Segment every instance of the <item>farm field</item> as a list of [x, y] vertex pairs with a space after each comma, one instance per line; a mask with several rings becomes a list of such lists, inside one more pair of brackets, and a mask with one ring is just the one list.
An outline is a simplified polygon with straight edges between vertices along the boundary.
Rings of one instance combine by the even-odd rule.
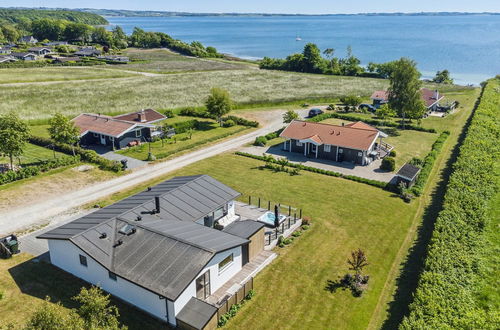
[[242, 63], [210, 59], [205, 59], [183, 56], [177, 54], [167, 50], [161, 49], [142, 49], [130, 48], [123, 52], [123, 55], [128, 56], [133, 62], [123, 65], [108, 66], [111, 68], [116, 69], [158, 73], [168, 73], [194, 71], [203, 71], [226, 70], [245, 69], [256, 68], [256, 66], [252, 66]]
[[348, 94], [370, 95], [373, 90], [386, 88], [387, 81], [379, 79], [319, 75], [257, 70], [224, 70], [217, 71], [171, 74], [152, 77], [139, 76], [125, 79], [96, 80], [91, 83], [83, 81], [50, 84], [50, 89], [43, 85], [0, 86], [0, 98], [7, 98], [12, 101], [0, 104], [0, 113], [14, 111], [25, 119], [47, 119], [55, 112], [60, 112], [68, 116], [75, 116], [83, 112], [99, 112], [105, 114], [112, 114], [129, 112], [144, 108], [160, 109], [202, 105], [212, 87], [217, 86], [228, 90], [236, 103], [277, 102], [299, 100], [310, 98], [332, 98]]
[[121, 78], [137, 76], [137, 74], [115, 70], [108, 70], [102, 67], [64, 67], [59, 67], [24, 68], [4, 68], [0, 69], [0, 88], [2, 84], [36, 82], [61, 81], [81, 80]]
[[[18, 158], [14, 158], [14, 163], [19, 165], [19, 160], [22, 165], [27, 165], [39, 163], [45, 160], [52, 159], [54, 158], [54, 154], [58, 158], [66, 155], [62, 153], [56, 151], [55, 153], [50, 149], [31, 144], [28, 143], [25, 150], [23, 155]], [[8, 163], [10, 161], [8, 157], [0, 157], [0, 164], [4, 163]]]

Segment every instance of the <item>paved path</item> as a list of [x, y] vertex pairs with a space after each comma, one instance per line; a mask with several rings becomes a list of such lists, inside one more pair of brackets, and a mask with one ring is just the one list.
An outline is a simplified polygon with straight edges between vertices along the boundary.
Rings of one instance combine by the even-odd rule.
[[355, 165], [347, 162], [340, 163], [326, 160], [308, 158], [299, 153], [292, 153], [282, 150], [282, 144], [270, 147], [257, 147], [255, 146], [243, 148], [241, 151], [260, 156], [263, 154], [269, 154], [278, 158], [287, 158], [290, 162], [299, 163], [304, 165], [336, 172], [348, 175], [352, 175], [368, 179], [376, 180], [384, 182], [388, 182], [395, 181], [395, 177], [393, 172], [380, 171], [381, 160], [377, 160], [366, 166]]
[[6, 234], [39, 224], [47, 223], [50, 218], [62, 213], [100, 199], [163, 175], [199, 161], [240, 147], [252, 141], [258, 136], [263, 135], [276, 130], [283, 126], [282, 119], [283, 110], [278, 110], [267, 113], [267, 115], [273, 114], [272, 119], [267, 122], [266, 126], [247, 134], [213, 145], [194, 151], [164, 162], [145, 166], [120, 177], [79, 190], [42, 202], [23, 206], [1, 215], [0, 222], [0, 233]]
[[127, 160], [127, 169], [134, 169], [142, 167], [148, 164], [148, 162], [139, 160], [134, 158], [119, 154], [113, 151], [112, 151], [110, 147], [97, 145], [93, 145], [88, 147], [95, 151], [99, 154], [99, 155], [107, 159], [120, 162], [122, 160]]

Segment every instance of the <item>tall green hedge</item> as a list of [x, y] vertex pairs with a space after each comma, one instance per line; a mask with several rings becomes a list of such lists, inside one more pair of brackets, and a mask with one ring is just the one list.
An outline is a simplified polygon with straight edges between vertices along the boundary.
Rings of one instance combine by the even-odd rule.
[[488, 241], [484, 237], [485, 226], [489, 221], [487, 212], [493, 197], [499, 190], [499, 172], [498, 157], [500, 153], [500, 78], [488, 80], [483, 90], [481, 98], [472, 119], [449, 181], [443, 204], [443, 208], [437, 219], [422, 273], [410, 309], [410, 313], [402, 322], [399, 329], [498, 329], [500, 322], [500, 314], [498, 310], [486, 310], [482, 308], [475, 294], [483, 278], [482, 258], [489, 258], [483, 250]]

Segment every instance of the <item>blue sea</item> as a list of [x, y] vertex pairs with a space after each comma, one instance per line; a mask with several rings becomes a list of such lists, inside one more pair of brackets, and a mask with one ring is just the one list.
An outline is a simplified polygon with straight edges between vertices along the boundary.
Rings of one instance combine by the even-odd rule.
[[[415, 60], [424, 78], [432, 77], [437, 70], [449, 69], [456, 83], [465, 84], [477, 84], [486, 79], [500, 73], [500, 15], [416, 16], [350, 16], [335, 15], [331, 16], [225, 16], [179, 17], [106, 17], [112, 25], [120, 25], [127, 33], [131, 33], [136, 26], [148, 31], [164, 32], [178, 39], [188, 42], [196, 40], [206, 45], [214, 46], [221, 52], [248, 59], [258, 59], [265, 56], [274, 57], [285, 57], [292, 53], [301, 52], [305, 44], [309, 42], [316, 43], [321, 49], [334, 48], [336, 56], [345, 56], [347, 47], [351, 45], [353, 53], [365, 64], [372, 62], [385, 62], [405, 56]], [[302, 40], [296, 41], [298, 35]]]

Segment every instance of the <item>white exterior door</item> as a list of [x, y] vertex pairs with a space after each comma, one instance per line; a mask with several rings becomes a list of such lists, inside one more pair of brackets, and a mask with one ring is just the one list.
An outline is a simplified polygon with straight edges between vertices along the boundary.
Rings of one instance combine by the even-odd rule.
[[105, 135], [100, 134], [100, 142], [102, 145], [106, 145], [106, 140]]

